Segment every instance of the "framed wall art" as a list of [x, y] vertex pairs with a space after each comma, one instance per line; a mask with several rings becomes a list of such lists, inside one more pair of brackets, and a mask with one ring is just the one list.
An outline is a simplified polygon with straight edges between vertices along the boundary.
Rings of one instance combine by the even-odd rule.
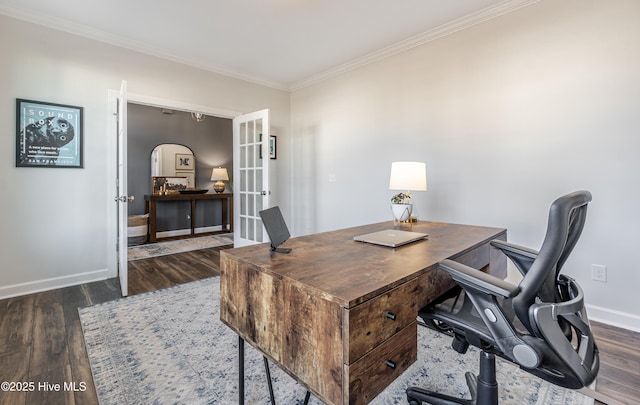
[[[277, 157], [277, 149], [276, 136], [274, 135], [270, 135], [267, 147], [268, 147], [268, 154], [270, 159], [276, 159]], [[262, 147], [260, 147], [259, 152], [259, 158], [261, 159], [263, 158]], [[260, 134], [259, 138], [261, 144], [263, 140], [262, 134]]]
[[83, 168], [83, 107], [74, 106], [22, 99], [16, 99], [16, 167]]
[[175, 170], [194, 170], [194, 154], [185, 154], [175, 153]]
[[276, 136], [274, 135], [270, 135], [269, 138], [269, 155], [270, 159], [276, 159], [277, 157], [277, 147]]

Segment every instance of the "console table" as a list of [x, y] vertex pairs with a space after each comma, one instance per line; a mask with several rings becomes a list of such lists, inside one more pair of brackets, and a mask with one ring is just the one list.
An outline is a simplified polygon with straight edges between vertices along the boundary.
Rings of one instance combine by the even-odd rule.
[[229, 193], [206, 193], [204, 194], [179, 194], [157, 195], [145, 195], [145, 213], [149, 215], [149, 242], [153, 243], [157, 241], [156, 234], [156, 206], [158, 202], [187, 201], [191, 201], [191, 235], [195, 235], [195, 207], [196, 201], [203, 200], [223, 199], [222, 208], [222, 229], [225, 231], [229, 223], [229, 232], [233, 232], [233, 194]]
[[494, 239], [506, 240], [506, 229], [418, 221], [411, 230], [429, 234], [429, 238], [396, 249], [354, 241], [353, 236], [393, 228], [393, 222], [382, 223], [292, 238], [283, 245], [293, 250], [288, 254], [272, 253], [266, 243], [221, 251], [220, 320], [239, 335], [239, 404], [244, 403], [244, 341], [248, 343], [282, 368], [325, 404], [367, 404], [417, 359], [417, 314], [419, 309], [449, 289], [455, 284], [445, 272], [436, 268], [439, 262], [449, 258], [504, 278], [506, 274], [506, 258], [488, 243]]

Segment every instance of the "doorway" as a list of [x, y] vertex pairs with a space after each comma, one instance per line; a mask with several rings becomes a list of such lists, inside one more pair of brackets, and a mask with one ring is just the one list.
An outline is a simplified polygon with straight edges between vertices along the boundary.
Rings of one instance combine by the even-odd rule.
[[[145, 195], [151, 194], [151, 176], [187, 177], [188, 187], [194, 187], [213, 192], [212, 168], [225, 167], [231, 175], [233, 166], [233, 131], [231, 119], [208, 116], [202, 121], [195, 121], [188, 112], [129, 103], [128, 108], [128, 141], [127, 176], [128, 194], [135, 197], [128, 205], [129, 215], [143, 215], [145, 211]], [[196, 228], [200, 230], [213, 229], [221, 224], [222, 200], [200, 201], [196, 204], [196, 212], [192, 214], [189, 201], [162, 203], [157, 204], [157, 229], [159, 238], [179, 236], [188, 234], [191, 226], [190, 217], [194, 214]], [[163, 171], [153, 173], [152, 151], [163, 152]], [[187, 153], [191, 156], [188, 169], [176, 166], [175, 156], [186, 156]]]
[[[162, 99], [130, 93], [128, 93], [125, 98], [132, 104], [171, 110], [177, 111], [198, 112], [214, 117], [229, 119], [241, 114], [239, 112], [211, 107], [203, 106], [180, 102], [174, 100]], [[118, 232], [117, 218], [118, 212], [117, 205], [110, 203], [108, 206], [108, 216], [109, 220], [108, 235], [108, 272], [110, 277], [118, 277], [118, 248], [117, 244]], [[110, 180], [117, 178], [117, 138], [109, 135], [107, 148], [109, 161], [108, 174], [111, 186], [108, 195], [113, 196], [118, 195], [118, 189], [115, 181]], [[119, 92], [114, 90], [109, 90], [109, 96], [112, 118], [108, 120], [109, 124], [109, 134], [117, 134], [117, 109], [119, 96]], [[150, 157], [151, 148], [148, 153]], [[203, 178], [207, 178], [205, 173]], [[125, 169], [125, 173], [129, 171]], [[140, 198], [144, 201], [144, 197]]]

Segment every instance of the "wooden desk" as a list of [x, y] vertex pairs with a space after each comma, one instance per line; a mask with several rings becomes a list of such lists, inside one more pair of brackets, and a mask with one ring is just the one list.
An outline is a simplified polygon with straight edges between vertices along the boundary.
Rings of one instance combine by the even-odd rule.
[[421, 221], [413, 225], [412, 230], [429, 234], [429, 239], [394, 249], [353, 241], [355, 235], [393, 228], [393, 222], [382, 223], [294, 238], [283, 245], [294, 249], [288, 254], [271, 253], [267, 244], [256, 245], [221, 251], [221, 320], [245, 340], [285, 370], [322, 401], [331, 404], [363, 404], [369, 402], [417, 359], [417, 310], [452, 287], [454, 283], [446, 273], [437, 269], [437, 263], [449, 257], [483, 270], [490, 264], [491, 273], [504, 278], [506, 274], [506, 259], [488, 244], [493, 239], [507, 240], [505, 229], [426, 222]]
[[153, 243], [157, 241], [156, 232], [156, 206], [158, 202], [183, 201], [191, 201], [191, 235], [195, 235], [195, 205], [196, 201], [203, 200], [226, 199], [228, 201], [222, 203], [222, 229], [226, 231], [227, 227], [227, 215], [229, 218], [229, 232], [233, 232], [233, 194], [229, 193], [207, 193], [203, 194], [179, 194], [157, 195], [145, 195], [145, 214], [149, 213], [149, 242]]

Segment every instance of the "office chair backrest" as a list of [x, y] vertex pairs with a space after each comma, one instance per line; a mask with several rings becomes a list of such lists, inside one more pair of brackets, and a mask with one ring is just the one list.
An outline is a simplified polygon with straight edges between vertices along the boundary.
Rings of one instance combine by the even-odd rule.
[[523, 278], [520, 284], [521, 293], [513, 299], [513, 308], [516, 314], [525, 327], [534, 335], [536, 327], [532, 327], [529, 310], [537, 298], [544, 303], [558, 302], [562, 299], [557, 284], [560, 272], [569, 255], [573, 249], [583, 230], [586, 218], [587, 205], [592, 199], [591, 193], [587, 191], [577, 191], [561, 197], [553, 202], [550, 209], [547, 230], [543, 243], [537, 256], [530, 268]]

